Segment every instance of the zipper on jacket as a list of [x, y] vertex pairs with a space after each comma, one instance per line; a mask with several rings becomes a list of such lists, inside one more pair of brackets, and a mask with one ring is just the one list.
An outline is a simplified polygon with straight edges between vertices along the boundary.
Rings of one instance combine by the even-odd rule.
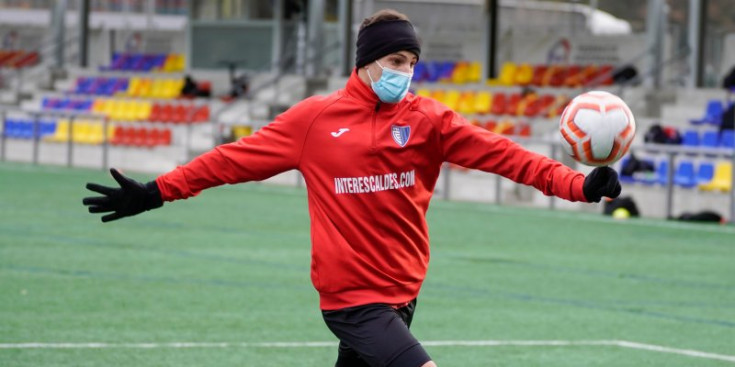
[[376, 104], [372, 120], [372, 135], [371, 150], [373, 151], [377, 150], [376, 129], [377, 119], [377, 115], [381, 105], [381, 103], [379, 100]]

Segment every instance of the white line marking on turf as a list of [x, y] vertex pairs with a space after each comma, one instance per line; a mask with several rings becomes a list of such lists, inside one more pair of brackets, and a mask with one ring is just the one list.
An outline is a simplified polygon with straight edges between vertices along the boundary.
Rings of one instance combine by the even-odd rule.
[[[670, 347], [619, 340], [582, 340], [578, 341], [566, 340], [450, 340], [446, 341], [425, 341], [421, 343], [426, 346], [443, 347], [500, 347], [505, 346], [538, 347], [591, 346], [609, 346], [681, 355], [690, 357], [725, 361], [735, 363], [735, 355], [727, 355], [704, 352], [695, 350], [674, 348]], [[120, 348], [143, 349], [180, 348], [231, 348], [235, 347], [244, 348], [312, 348], [335, 347], [339, 344], [335, 342], [272, 342], [250, 343], [214, 342], [210, 343], [204, 342], [172, 342], [170, 343], [0, 343], [0, 349], [105, 349]]]
[[676, 354], [693, 357], [726, 361], [731, 362], [735, 362], [735, 356], [723, 355], [698, 351], [694, 350], [671, 348], [662, 346], [638, 343], [626, 341], [617, 341], [617, 345], [621, 347], [635, 349], [645, 350], [666, 353]]

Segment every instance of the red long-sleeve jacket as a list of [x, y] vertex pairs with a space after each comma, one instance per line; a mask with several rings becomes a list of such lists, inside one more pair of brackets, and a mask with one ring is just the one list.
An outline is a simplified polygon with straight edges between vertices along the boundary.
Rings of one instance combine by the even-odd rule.
[[311, 279], [320, 296], [320, 309], [329, 310], [371, 303], [402, 304], [416, 297], [426, 274], [429, 260], [429, 239], [425, 216], [443, 161], [502, 175], [517, 182], [532, 186], [546, 194], [573, 201], [586, 201], [582, 190], [584, 175], [546, 157], [529, 151], [508, 139], [469, 124], [459, 115], [436, 101], [409, 94], [404, 100], [396, 104], [380, 103], [373, 91], [353, 73], [345, 88], [327, 96], [311, 97], [297, 104], [254, 134], [233, 143], [221, 145], [168, 173], [161, 175], [156, 181], [165, 201], [184, 199], [216, 185], [262, 180], [288, 170], [297, 169], [303, 174], [308, 188], [308, 199], [311, 222], [312, 252]]

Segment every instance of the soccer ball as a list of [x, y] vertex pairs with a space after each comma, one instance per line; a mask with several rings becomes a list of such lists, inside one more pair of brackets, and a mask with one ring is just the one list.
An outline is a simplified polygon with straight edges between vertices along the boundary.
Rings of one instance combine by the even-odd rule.
[[567, 154], [580, 163], [591, 166], [607, 166], [616, 162], [626, 154], [635, 135], [636, 127], [634, 117], [626, 103], [616, 95], [601, 91], [590, 91], [573, 98], [562, 113], [560, 121], [560, 129], [562, 145]]

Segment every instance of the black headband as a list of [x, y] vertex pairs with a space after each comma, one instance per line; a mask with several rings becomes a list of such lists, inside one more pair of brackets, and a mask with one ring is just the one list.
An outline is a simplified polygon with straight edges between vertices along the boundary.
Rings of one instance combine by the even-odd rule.
[[412, 52], [418, 57], [420, 56], [420, 47], [417, 36], [411, 23], [405, 20], [393, 20], [389, 21], [381, 21], [368, 26], [359, 31], [356, 46], [356, 67], [359, 68], [389, 54], [404, 50]]

